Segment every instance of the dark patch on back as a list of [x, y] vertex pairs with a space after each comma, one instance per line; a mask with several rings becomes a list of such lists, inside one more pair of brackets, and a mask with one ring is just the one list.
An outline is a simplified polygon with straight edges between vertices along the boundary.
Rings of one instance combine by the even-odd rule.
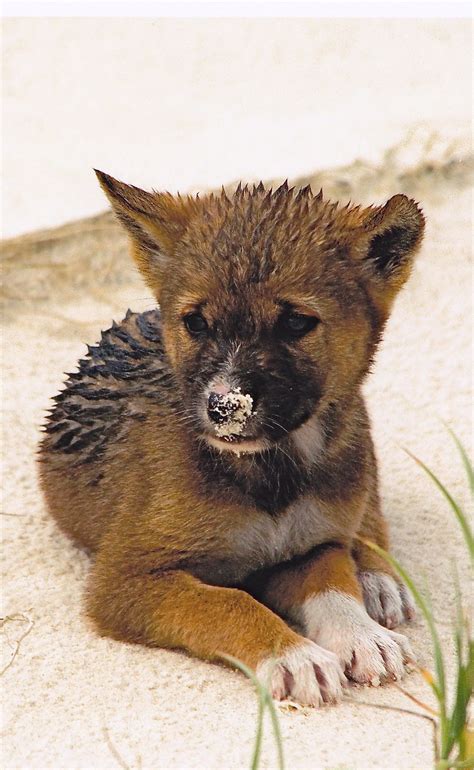
[[[49, 449], [75, 457], [75, 465], [89, 463], [100, 457], [111, 442], [117, 442], [124, 436], [131, 421], [147, 419], [142, 399], [169, 405], [173, 382], [172, 374], [165, 355], [161, 335], [160, 311], [157, 309], [140, 314], [133, 313], [129, 310], [121, 324], [113, 323], [111, 328], [101, 333], [101, 342], [97, 345], [88, 347], [88, 355], [79, 361], [79, 371], [68, 375], [64, 390], [52, 399], [56, 402], [44, 427], [49, 437]], [[93, 483], [99, 483], [100, 475], [95, 478]]]

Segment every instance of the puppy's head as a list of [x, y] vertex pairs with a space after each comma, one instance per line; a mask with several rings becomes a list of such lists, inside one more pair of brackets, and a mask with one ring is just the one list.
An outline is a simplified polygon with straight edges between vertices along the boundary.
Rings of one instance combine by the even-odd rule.
[[396, 294], [409, 276], [414, 254], [423, 236], [424, 218], [415, 202], [398, 194], [381, 207], [339, 207], [304, 189], [296, 193], [285, 184], [273, 192], [259, 187], [237, 189], [232, 196], [174, 197], [167, 193], [149, 193], [97, 172], [101, 185], [130, 236], [133, 256], [161, 306], [165, 344], [187, 411], [197, 432], [218, 448], [240, 451], [258, 451], [283, 440], [326, 406], [356, 391], [368, 370]]

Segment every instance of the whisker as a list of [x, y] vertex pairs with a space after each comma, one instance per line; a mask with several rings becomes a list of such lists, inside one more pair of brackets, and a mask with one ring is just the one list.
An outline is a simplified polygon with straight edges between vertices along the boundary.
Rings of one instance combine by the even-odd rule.
[[[285, 432], [283, 433], [289, 434], [290, 431], [287, 429], [280, 423], [274, 418], [270, 416], [267, 416], [266, 420], [268, 423], [269, 419], [273, 425], [279, 428]], [[270, 423], [267, 427], [271, 427]]]

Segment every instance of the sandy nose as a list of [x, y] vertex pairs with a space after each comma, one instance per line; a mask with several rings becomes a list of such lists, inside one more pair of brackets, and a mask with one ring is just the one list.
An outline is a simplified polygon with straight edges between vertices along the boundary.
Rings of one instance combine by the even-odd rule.
[[209, 395], [207, 409], [209, 418], [216, 424], [221, 424], [227, 421], [231, 414], [227, 408], [225, 395], [226, 396], [229, 391], [219, 392], [221, 391], [212, 391]]
[[252, 413], [253, 405], [253, 398], [248, 394], [242, 394], [239, 387], [224, 394], [213, 391], [209, 395], [207, 409], [209, 418], [215, 425], [217, 432], [225, 427], [231, 430], [233, 434], [240, 434]]

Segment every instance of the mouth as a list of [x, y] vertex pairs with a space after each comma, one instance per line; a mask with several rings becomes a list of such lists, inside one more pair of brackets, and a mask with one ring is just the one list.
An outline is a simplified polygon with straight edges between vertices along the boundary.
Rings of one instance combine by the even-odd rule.
[[265, 438], [249, 437], [231, 434], [222, 438], [212, 435], [206, 433], [204, 436], [205, 440], [212, 446], [222, 451], [229, 451], [239, 455], [242, 453], [253, 453], [262, 451], [268, 447], [268, 442]]

